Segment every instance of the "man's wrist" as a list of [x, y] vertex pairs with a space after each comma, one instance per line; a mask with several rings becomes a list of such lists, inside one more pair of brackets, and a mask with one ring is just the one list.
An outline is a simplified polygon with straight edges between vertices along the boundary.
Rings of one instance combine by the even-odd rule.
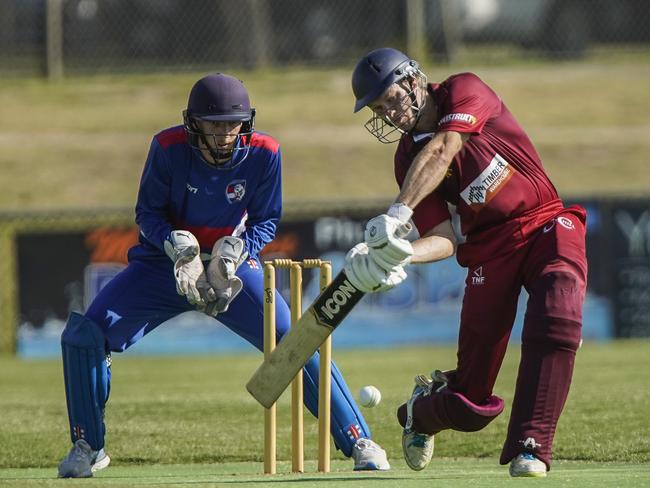
[[399, 220], [403, 223], [408, 223], [411, 218], [413, 214], [413, 210], [405, 204], [400, 202], [396, 202], [391, 205], [386, 214]]

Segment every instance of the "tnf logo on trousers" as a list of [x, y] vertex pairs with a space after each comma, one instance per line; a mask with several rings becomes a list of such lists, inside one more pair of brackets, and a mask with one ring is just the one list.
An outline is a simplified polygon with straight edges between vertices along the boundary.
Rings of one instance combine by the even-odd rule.
[[474, 270], [471, 279], [471, 284], [474, 285], [481, 285], [485, 284], [485, 275], [484, 277], [483, 272], [482, 265]]

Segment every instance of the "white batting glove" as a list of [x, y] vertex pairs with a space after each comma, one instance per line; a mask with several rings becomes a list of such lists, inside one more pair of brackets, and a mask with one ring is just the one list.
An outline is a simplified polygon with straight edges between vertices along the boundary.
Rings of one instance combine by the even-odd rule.
[[213, 292], [213, 298], [206, 304], [205, 313], [209, 315], [214, 316], [227, 310], [229, 305], [242, 290], [243, 284], [240, 278], [236, 276], [235, 272], [248, 256], [248, 252], [245, 249], [245, 244], [243, 240], [237, 237], [231, 236], [225, 236], [220, 239], [214, 244], [211, 256], [211, 260], [207, 269], [207, 281]]
[[369, 292], [385, 291], [390, 289], [399, 284], [408, 276], [401, 265], [395, 266], [388, 270], [381, 267], [369, 256], [366, 242], [358, 244], [351, 249], [346, 256], [345, 272], [352, 285], [361, 291], [368, 293]]
[[391, 205], [386, 214], [379, 215], [368, 222], [364, 236], [369, 248], [369, 254], [378, 265], [388, 271], [395, 266], [408, 264], [413, 256], [413, 247], [404, 237], [410, 232], [411, 228], [409, 221], [413, 213], [409, 207], [400, 203]]
[[197, 287], [197, 283], [201, 280], [205, 280], [204, 269], [203, 265], [200, 259], [200, 247], [196, 238], [191, 232], [182, 230], [172, 231], [164, 243], [164, 248], [166, 253], [174, 263], [174, 274], [176, 282], [177, 294], [185, 296], [190, 304], [202, 307], [205, 303], [203, 296]]

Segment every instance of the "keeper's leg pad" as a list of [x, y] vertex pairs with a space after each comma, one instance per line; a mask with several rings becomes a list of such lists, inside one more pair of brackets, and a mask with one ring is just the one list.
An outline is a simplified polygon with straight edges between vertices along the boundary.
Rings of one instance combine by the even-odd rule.
[[[412, 430], [419, 433], [433, 435], [443, 430], [450, 429], [467, 432], [480, 431], [503, 411], [504, 403], [502, 399], [494, 395], [490, 396], [486, 402], [480, 405], [475, 404], [461, 394], [447, 388], [419, 398], [413, 403], [413, 421]], [[397, 414], [399, 423], [405, 428], [407, 417], [407, 408], [405, 403], [398, 408]]]
[[[331, 367], [331, 433], [336, 447], [348, 458], [352, 455], [354, 445], [359, 437], [371, 438], [371, 432], [344, 379], [342, 374], [333, 361]], [[304, 403], [314, 416], [318, 417], [318, 407], [319, 359], [319, 353], [315, 353], [305, 366], [303, 375], [304, 381]]]
[[83, 315], [72, 312], [62, 334], [61, 339], [65, 387], [72, 443], [84, 438], [95, 451], [103, 449], [105, 432], [104, 417], [104, 409], [110, 392], [110, 370], [104, 333], [97, 324]]

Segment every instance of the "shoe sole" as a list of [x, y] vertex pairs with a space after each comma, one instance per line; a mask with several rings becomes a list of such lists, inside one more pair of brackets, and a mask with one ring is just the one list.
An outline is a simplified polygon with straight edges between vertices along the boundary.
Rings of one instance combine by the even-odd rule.
[[111, 458], [107, 455], [99, 461], [92, 465], [91, 470], [92, 473], [96, 472], [107, 467], [110, 464]]
[[547, 476], [547, 472], [520, 472], [518, 473], [510, 473], [511, 478], [512, 477], [531, 477], [542, 478]]

